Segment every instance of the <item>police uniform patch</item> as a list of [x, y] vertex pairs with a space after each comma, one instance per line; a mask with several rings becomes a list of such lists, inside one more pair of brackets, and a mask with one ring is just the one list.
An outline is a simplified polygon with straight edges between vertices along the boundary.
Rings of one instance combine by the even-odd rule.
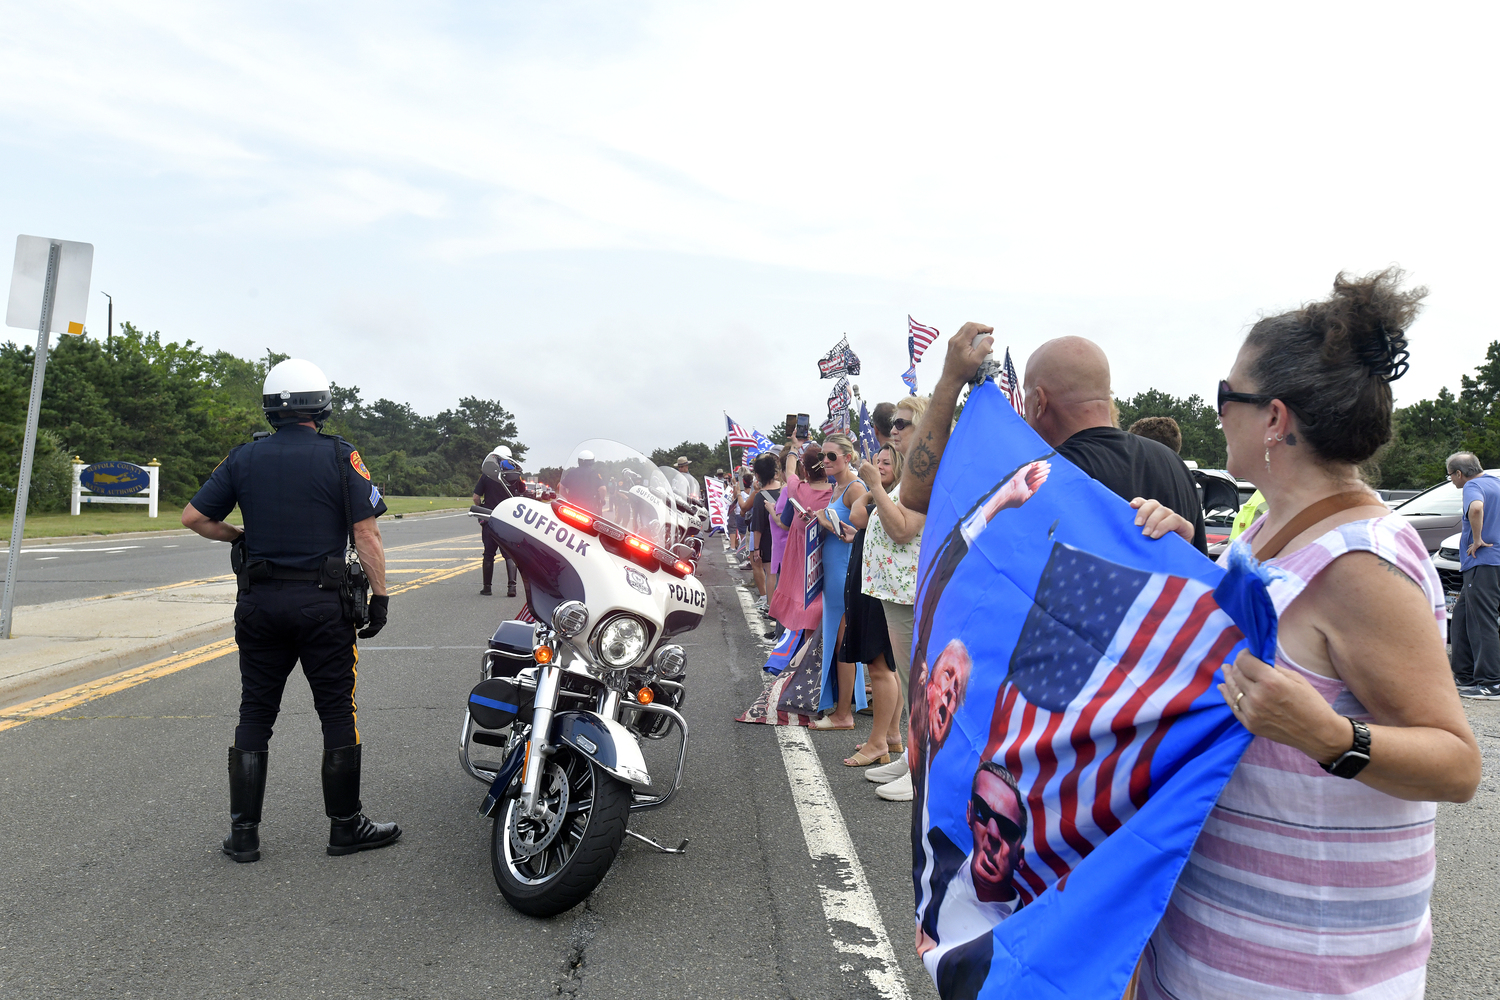
[[372, 484], [369, 501], [372, 508], [373, 508], [378, 504], [381, 499], [381, 495], [377, 487]]
[[350, 464], [361, 476], [367, 480], [371, 480], [371, 475], [361, 458], [357, 450], [351, 452], [350, 459]]

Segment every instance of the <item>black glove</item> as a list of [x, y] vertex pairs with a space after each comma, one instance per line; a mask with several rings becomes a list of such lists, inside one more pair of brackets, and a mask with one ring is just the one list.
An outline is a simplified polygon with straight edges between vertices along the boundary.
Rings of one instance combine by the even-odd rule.
[[388, 621], [388, 613], [389, 597], [384, 595], [372, 595], [369, 599], [368, 613], [369, 617], [368, 627], [358, 632], [358, 637], [363, 639], [373, 637], [379, 633]]

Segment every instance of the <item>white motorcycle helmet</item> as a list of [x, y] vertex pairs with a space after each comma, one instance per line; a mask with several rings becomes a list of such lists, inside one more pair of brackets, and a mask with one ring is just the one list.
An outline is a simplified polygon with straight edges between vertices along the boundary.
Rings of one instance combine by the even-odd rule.
[[320, 427], [332, 413], [332, 401], [331, 386], [326, 376], [316, 365], [301, 359], [288, 359], [274, 366], [267, 375], [263, 387], [263, 410], [272, 426], [307, 421], [311, 421]]
[[497, 446], [490, 453], [506, 460], [512, 460], [513, 456], [510, 448], [502, 444]]
[[577, 458], [579, 465], [590, 464], [596, 459], [593, 452], [589, 450], [582, 450], [578, 452]]

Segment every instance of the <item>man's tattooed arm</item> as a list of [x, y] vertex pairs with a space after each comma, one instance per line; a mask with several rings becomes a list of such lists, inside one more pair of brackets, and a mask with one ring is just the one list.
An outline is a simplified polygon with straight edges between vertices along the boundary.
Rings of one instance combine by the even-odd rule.
[[900, 500], [903, 507], [919, 513], [927, 513], [933, 486], [950, 433], [959, 392], [962, 386], [952, 387], [940, 382], [935, 390], [930, 403], [915, 431], [916, 437], [906, 456], [905, 468], [902, 476]]

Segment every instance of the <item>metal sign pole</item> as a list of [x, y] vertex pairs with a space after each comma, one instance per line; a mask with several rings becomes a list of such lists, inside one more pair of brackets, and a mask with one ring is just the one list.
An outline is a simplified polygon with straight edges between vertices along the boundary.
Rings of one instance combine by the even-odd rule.
[[11, 639], [14, 592], [24, 534], [25, 519], [39, 418], [49, 338], [62, 244], [54, 240], [50, 243], [30, 398], [21, 464], [15, 500], [15, 509], [7, 559], [7, 567], [0, 613], [0, 639]]

